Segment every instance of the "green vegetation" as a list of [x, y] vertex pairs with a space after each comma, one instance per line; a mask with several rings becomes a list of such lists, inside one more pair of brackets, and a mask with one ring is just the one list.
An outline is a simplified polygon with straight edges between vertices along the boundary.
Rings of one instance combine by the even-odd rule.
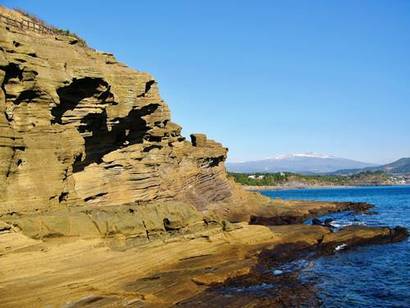
[[229, 173], [229, 176], [233, 178], [237, 182], [244, 185], [253, 186], [283, 186], [287, 185], [304, 186], [339, 186], [362, 185], [374, 185], [391, 184], [391, 177], [382, 171], [368, 171], [348, 176], [334, 175], [305, 175], [287, 172], [273, 173], [257, 173], [253, 174], [237, 173]]
[[81, 45], [86, 46], [86, 41], [84, 40], [79, 36], [75, 33], [71, 32], [68, 30], [61, 29], [55, 28], [53, 28], [58, 34], [70, 36], [70, 37], [74, 37], [77, 41], [81, 43]]
[[35, 15], [24, 10], [19, 8], [14, 8], [14, 10], [18, 12], [22, 15], [28, 19], [53, 31], [58, 34], [63, 35], [69, 36], [74, 38], [84, 46], [87, 46], [85, 40], [83, 40], [80, 36], [75, 33], [71, 32], [68, 30], [61, 29], [49, 24], [48, 24], [40, 18]]
[[37, 16], [22, 9], [18, 8], [14, 8], [14, 10], [18, 12], [25, 17], [30, 20], [45, 27], [53, 29], [54, 27], [48, 24], [43, 20]]

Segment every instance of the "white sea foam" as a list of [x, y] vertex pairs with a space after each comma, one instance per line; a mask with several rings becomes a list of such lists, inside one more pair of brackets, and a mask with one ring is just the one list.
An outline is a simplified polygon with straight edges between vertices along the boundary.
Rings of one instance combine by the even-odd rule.
[[339, 245], [335, 247], [335, 251], [338, 251], [343, 249], [347, 247], [347, 244], [343, 244]]
[[333, 221], [329, 224], [333, 227], [336, 228], [340, 228], [349, 226], [354, 225], [366, 225], [366, 223], [358, 221], [353, 221], [355, 222], [349, 221]]

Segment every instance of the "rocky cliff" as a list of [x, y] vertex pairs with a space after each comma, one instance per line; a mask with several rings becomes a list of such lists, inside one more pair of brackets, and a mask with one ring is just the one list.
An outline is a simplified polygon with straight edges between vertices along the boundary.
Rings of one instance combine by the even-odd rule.
[[114, 206], [178, 200], [186, 202], [201, 210], [211, 203], [229, 200], [232, 196], [233, 185], [227, 180], [224, 165], [227, 149], [201, 134], [193, 135], [190, 143], [181, 134], [181, 127], [171, 121], [169, 108], [160, 96], [157, 82], [151, 75], [131, 69], [116, 60], [112, 54], [97, 51], [88, 47], [76, 37], [57, 33], [46, 34], [29, 31], [0, 22], [0, 214], [16, 212], [24, 213], [77, 206]]

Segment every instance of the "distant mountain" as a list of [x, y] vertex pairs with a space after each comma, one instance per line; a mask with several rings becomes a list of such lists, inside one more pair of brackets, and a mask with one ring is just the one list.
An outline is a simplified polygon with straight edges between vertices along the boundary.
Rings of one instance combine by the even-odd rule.
[[274, 172], [292, 172], [305, 174], [320, 173], [328, 173], [343, 169], [357, 169], [376, 166], [373, 164], [366, 163], [348, 159], [335, 157], [330, 155], [326, 155], [314, 153], [304, 153], [302, 154], [298, 154], [282, 155], [267, 159], [254, 161], [240, 162], [237, 163], [231, 162], [226, 163], [227, 170], [230, 172], [246, 173], [267, 172], [265, 173]]
[[409, 157], [407, 158], [402, 158], [392, 163], [382, 166], [384, 171], [388, 173], [398, 174], [409, 173], [410, 173], [410, 159]]
[[394, 174], [410, 174], [410, 158], [401, 158], [401, 159], [385, 165], [372, 167], [361, 168], [347, 169], [343, 169], [332, 172], [332, 174], [337, 175], [349, 175], [367, 171], [383, 171], [387, 173]]

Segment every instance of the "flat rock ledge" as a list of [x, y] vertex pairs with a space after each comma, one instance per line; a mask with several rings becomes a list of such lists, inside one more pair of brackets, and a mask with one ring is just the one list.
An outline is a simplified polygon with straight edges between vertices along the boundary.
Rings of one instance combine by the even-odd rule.
[[[165, 238], [158, 238], [145, 243], [129, 243], [130, 237], [112, 237], [88, 239], [64, 237], [54, 237], [42, 239], [33, 239], [12, 230], [3, 231], [0, 237], [0, 266], [2, 273], [0, 277], [0, 297], [4, 306], [29, 306], [34, 304], [39, 306], [96, 307], [128, 306], [137, 307], [168, 307], [177, 305], [188, 306], [234, 306], [259, 303], [251, 296], [227, 298], [220, 295], [217, 290], [230, 285], [245, 286], [256, 283], [267, 283], [276, 277], [267, 275], [267, 270], [279, 262], [285, 262], [310, 253], [317, 255], [333, 253], [340, 244], [346, 249], [366, 244], [388, 243], [402, 240], [409, 235], [405, 228], [369, 227], [358, 226], [346, 228], [334, 233], [326, 227], [299, 224], [293, 225], [272, 226], [250, 225], [246, 223], [236, 223], [228, 228], [211, 228]], [[306, 302], [314, 292], [305, 286], [296, 285], [292, 292], [301, 293], [301, 297], [289, 296], [289, 280], [282, 287], [280, 293], [267, 299], [269, 305], [282, 302], [291, 305], [295, 304], [298, 300]]]

